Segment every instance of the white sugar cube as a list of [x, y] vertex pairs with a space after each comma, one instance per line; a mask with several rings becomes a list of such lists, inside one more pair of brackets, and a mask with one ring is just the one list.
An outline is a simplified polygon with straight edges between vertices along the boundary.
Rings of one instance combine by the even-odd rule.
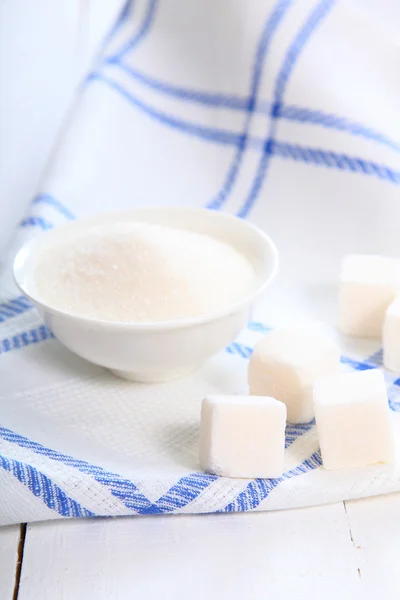
[[380, 337], [382, 333], [385, 311], [400, 291], [400, 260], [388, 257], [369, 255], [350, 255], [345, 258], [342, 264], [340, 280], [339, 303], [339, 328], [345, 334], [358, 337]]
[[286, 411], [285, 405], [273, 398], [263, 397], [229, 396], [214, 396], [203, 400], [201, 412], [200, 441], [200, 465], [207, 472], [227, 477], [250, 478], [276, 478], [282, 475], [283, 467], [285, 439]]
[[395, 300], [389, 307], [386, 312], [383, 330], [383, 354], [384, 366], [388, 369], [396, 372], [400, 372], [400, 295]]
[[385, 383], [383, 375], [380, 371], [374, 369], [343, 374], [333, 377], [322, 378], [314, 384], [315, 415], [323, 462], [325, 469], [335, 469], [366, 466], [378, 463], [390, 463], [394, 461], [394, 441]]
[[287, 410], [287, 420], [292, 423], [310, 422], [314, 416], [312, 386], [316, 378], [323, 375], [335, 374], [339, 371], [340, 359], [340, 351], [334, 343], [319, 334], [300, 329], [276, 329], [264, 337], [256, 346], [250, 360], [248, 376], [251, 395], [272, 396], [285, 403]]

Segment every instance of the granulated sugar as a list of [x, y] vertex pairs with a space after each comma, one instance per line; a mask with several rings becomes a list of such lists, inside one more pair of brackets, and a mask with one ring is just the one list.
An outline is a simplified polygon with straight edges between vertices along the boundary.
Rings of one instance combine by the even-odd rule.
[[186, 230], [153, 224], [137, 223], [118, 223], [89, 229], [57, 244], [39, 258], [34, 275], [36, 290], [44, 302], [72, 314], [113, 321], [134, 322], [159, 322], [192, 317], [216, 311], [245, 296], [254, 278], [254, 270], [249, 261], [232, 247], [211, 237]]

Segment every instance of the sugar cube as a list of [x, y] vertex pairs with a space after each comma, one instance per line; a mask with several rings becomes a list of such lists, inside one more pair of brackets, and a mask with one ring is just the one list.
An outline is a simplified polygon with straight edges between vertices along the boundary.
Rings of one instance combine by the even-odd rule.
[[266, 397], [226, 396], [213, 396], [203, 400], [201, 412], [200, 441], [200, 465], [207, 472], [227, 477], [250, 478], [276, 478], [282, 475], [284, 455], [286, 416], [286, 409], [284, 404], [272, 398]]
[[385, 383], [383, 375], [379, 370], [357, 371], [319, 379], [314, 386], [315, 416], [324, 467], [328, 469], [336, 469], [367, 466], [377, 463], [390, 463], [394, 461], [394, 441]]
[[343, 260], [340, 279], [339, 304], [339, 328], [345, 334], [358, 337], [381, 337], [385, 312], [400, 290], [400, 260], [393, 258], [376, 255], [350, 255]]
[[314, 380], [321, 375], [335, 374], [339, 371], [340, 359], [340, 352], [335, 344], [318, 333], [293, 328], [295, 329], [277, 329], [266, 335], [256, 346], [250, 360], [248, 375], [250, 391], [252, 395], [272, 396], [285, 403], [287, 410], [287, 420], [292, 423], [300, 423], [312, 421], [314, 414], [312, 387]]
[[400, 372], [400, 297], [399, 295], [389, 307], [386, 312], [383, 329], [383, 356], [384, 366], [391, 371]]

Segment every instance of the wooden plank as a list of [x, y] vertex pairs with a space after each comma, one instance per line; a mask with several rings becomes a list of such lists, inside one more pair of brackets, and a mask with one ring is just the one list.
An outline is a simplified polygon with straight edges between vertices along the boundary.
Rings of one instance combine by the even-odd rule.
[[361, 500], [346, 502], [346, 506], [353, 543], [357, 554], [357, 561], [363, 592], [364, 600], [375, 600], [379, 598], [387, 600], [399, 600], [400, 594], [400, 494], [394, 494], [383, 496]]
[[348, 522], [345, 507], [341, 504], [289, 511], [232, 515], [147, 517], [50, 522], [28, 526], [19, 596], [19, 600], [51, 599], [72, 598], [76, 600], [125, 600], [133, 597], [148, 600], [227, 598], [231, 600], [253, 600], [267, 597], [276, 600], [294, 597], [298, 600], [313, 598], [356, 600], [360, 597], [360, 582], [355, 561], [355, 551], [349, 535]]
[[13, 600], [14, 589], [16, 578], [19, 553], [19, 546], [21, 529], [19, 525], [11, 526], [0, 528], [0, 594], [1, 600]]

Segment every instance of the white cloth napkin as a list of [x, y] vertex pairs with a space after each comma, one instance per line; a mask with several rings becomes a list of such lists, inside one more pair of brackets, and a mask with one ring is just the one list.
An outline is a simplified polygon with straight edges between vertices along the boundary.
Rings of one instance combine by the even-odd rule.
[[[313, 319], [335, 337], [335, 301], [340, 258], [349, 251], [399, 255], [400, 190], [399, 47], [392, 31], [349, 3], [326, 0], [289, 1], [138, 0], [127, 3], [99, 53], [99, 58], [81, 88], [47, 176], [17, 232], [1, 280], [0, 329], [0, 523], [84, 516], [217, 512], [280, 509], [322, 503], [400, 490], [399, 470], [383, 466], [334, 473], [322, 469], [315, 424], [288, 427], [285, 475], [277, 480], [239, 480], [214, 477], [200, 472], [197, 455], [200, 400], [209, 393], [245, 393], [247, 361], [255, 342], [272, 326]], [[30, 303], [20, 295], [11, 280], [11, 256], [28, 237], [72, 218], [107, 210], [171, 203], [225, 210], [255, 222], [269, 233], [280, 250], [281, 272], [264, 305], [260, 306], [246, 331], [234, 343], [190, 377], [170, 383], [154, 385], [127, 383], [69, 353], [46, 329]], [[342, 342], [344, 369], [382, 368], [378, 340]], [[386, 372], [393, 423], [400, 440], [400, 377]]]

